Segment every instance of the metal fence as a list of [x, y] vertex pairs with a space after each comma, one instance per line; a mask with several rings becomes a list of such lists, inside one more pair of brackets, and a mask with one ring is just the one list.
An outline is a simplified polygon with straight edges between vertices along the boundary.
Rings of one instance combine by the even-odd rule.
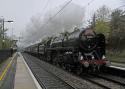
[[0, 50], [0, 63], [10, 57], [11, 57], [14, 52], [12, 49], [2, 49], [4, 50]]

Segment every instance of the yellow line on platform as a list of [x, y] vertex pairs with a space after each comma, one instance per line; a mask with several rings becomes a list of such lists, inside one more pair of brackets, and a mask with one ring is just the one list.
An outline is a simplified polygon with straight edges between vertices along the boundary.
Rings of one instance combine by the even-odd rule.
[[7, 72], [12, 63], [13, 59], [12, 59], [5, 68], [1, 75], [0, 76], [0, 81], [3, 79]]

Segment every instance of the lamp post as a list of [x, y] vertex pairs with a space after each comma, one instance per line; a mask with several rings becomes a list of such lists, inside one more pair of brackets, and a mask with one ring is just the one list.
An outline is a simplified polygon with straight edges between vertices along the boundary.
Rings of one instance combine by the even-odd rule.
[[5, 21], [4, 18], [2, 20], [2, 24], [3, 36], [2, 44], [2, 48], [4, 48], [4, 44], [5, 40], [4, 37], [5, 39], [4, 34], [5, 34], [4, 31], [5, 31], [4, 27], [4, 23], [6, 22], [10, 23], [15, 22], [11, 20]]

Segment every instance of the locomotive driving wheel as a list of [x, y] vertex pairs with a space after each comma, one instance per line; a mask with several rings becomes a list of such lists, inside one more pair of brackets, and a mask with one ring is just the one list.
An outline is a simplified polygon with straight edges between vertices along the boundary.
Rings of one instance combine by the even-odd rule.
[[78, 68], [76, 70], [76, 74], [79, 75], [83, 72], [83, 68], [81, 64], [79, 67], [78, 65]]
[[63, 62], [62, 67], [65, 71], [67, 69], [65, 64]]
[[71, 64], [67, 65], [67, 69], [70, 73], [72, 70], [71, 65], [69, 65]]
[[97, 65], [95, 64], [93, 64], [92, 68], [92, 72], [96, 72], [97, 69]]
[[97, 68], [97, 72], [100, 72], [100, 65], [98, 65]]
[[56, 65], [56, 59], [58, 58], [54, 57], [56, 58], [53, 58], [52, 64]]
[[49, 54], [47, 57], [47, 61], [50, 62], [51, 58]]

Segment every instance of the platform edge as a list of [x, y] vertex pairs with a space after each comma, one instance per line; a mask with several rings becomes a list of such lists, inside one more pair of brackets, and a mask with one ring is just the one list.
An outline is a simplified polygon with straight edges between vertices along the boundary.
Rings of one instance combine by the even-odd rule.
[[36, 79], [28, 65], [25, 61], [24, 58], [20, 52], [17, 53], [21, 56], [19, 57], [22, 57], [23, 61], [25, 64], [33, 80], [37, 88], [38, 89], [42, 89], [42, 88]]

